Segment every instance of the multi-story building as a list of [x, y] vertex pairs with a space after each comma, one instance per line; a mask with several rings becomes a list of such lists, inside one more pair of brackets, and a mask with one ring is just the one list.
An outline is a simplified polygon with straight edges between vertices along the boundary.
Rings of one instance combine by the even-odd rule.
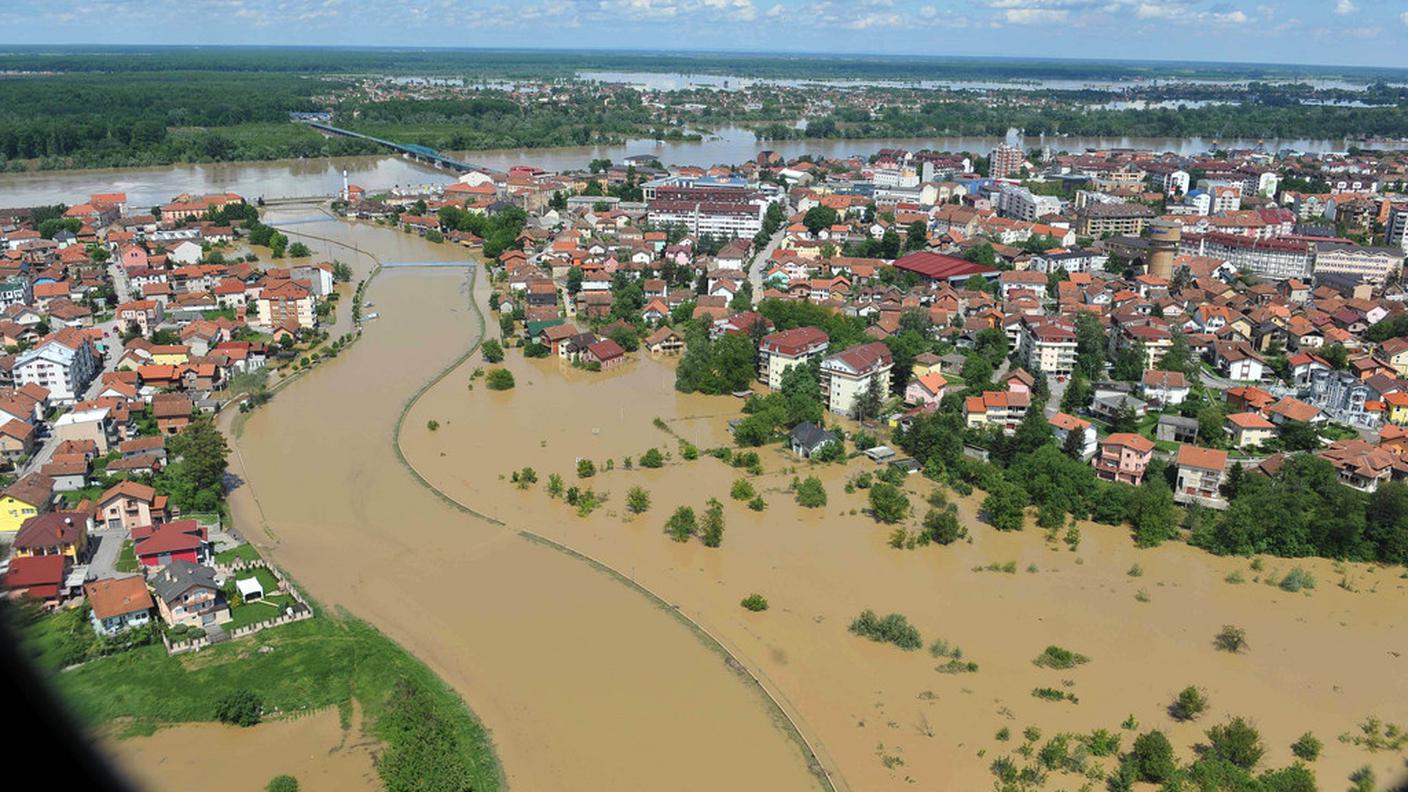
[[1228, 262], [1239, 271], [1270, 280], [1304, 279], [1310, 276], [1312, 259], [1310, 245], [1303, 241], [1284, 239], [1259, 239], [1252, 237], [1221, 233], [1195, 234], [1184, 233], [1181, 238], [1179, 252], [1184, 255], [1212, 256]]
[[1077, 211], [1076, 233], [1081, 236], [1099, 238], [1109, 235], [1126, 235], [1137, 236], [1141, 234], [1149, 220], [1155, 216], [1153, 210], [1141, 204], [1131, 203], [1088, 203]]
[[1194, 445], [1182, 444], [1176, 458], [1177, 472], [1174, 499], [1181, 503], [1196, 503], [1217, 508], [1225, 507], [1226, 503], [1219, 490], [1224, 478], [1228, 453], [1222, 450], [1203, 448]]
[[1071, 374], [1075, 367], [1077, 342], [1073, 327], [1066, 321], [1036, 317], [1024, 317], [1022, 321], [1019, 349], [1028, 370], [1054, 376], [1063, 376]]
[[880, 342], [874, 342], [850, 348], [826, 358], [821, 362], [820, 381], [822, 398], [831, 412], [848, 417], [853, 415], [856, 401], [872, 387], [872, 382], [877, 382], [881, 393], [888, 395], [890, 387], [893, 358], [888, 346]]
[[1061, 213], [1062, 203], [1059, 197], [1033, 194], [1028, 188], [1009, 185], [1004, 185], [998, 196], [998, 211], [1002, 216], [1032, 222], [1043, 216]]
[[766, 383], [770, 389], [780, 390], [784, 373], [793, 366], [805, 363], [826, 353], [829, 339], [825, 332], [815, 327], [799, 327], [763, 336], [759, 345], [759, 380]]
[[1042, 253], [1033, 255], [1030, 261], [1031, 268], [1045, 274], [1060, 270], [1073, 273], [1103, 270], [1109, 258], [1106, 254], [1080, 248], [1074, 248], [1062, 253]]
[[310, 291], [297, 283], [289, 280], [262, 288], [256, 302], [259, 325], [268, 328], [274, 328], [291, 325], [301, 329], [313, 328], [316, 324], [314, 301]]
[[985, 391], [980, 395], [970, 396], [965, 399], [964, 405], [965, 425], [972, 428], [988, 426], [999, 426], [1005, 433], [1012, 434], [1025, 418], [1031, 403], [1030, 393], [1025, 391]]
[[1107, 480], [1134, 485], [1140, 484], [1152, 458], [1154, 442], [1142, 436], [1131, 433], [1112, 433], [1100, 445], [1099, 455], [1093, 460], [1098, 476]]
[[683, 225], [691, 234], [730, 238], [753, 238], [761, 229], [763, 219], [769, 200], [761, 194], [748, 190], [712, 187], [660, 187], [655, 190], [655, 198], [648, 202], [648, 219], [656, 227]]
[[99, 358], [93, 343], [84, 332], [76, 328], [64, 328], [43, 339], [34, 347], [18, 356], [13, 367], [14, 381], [18, 387], [33, 383], [48, 389], [52, 402], [70, 404], [78, 400], [86, 387], [99, 372]]
[[1005, 178], [1015, 173], [1019, 173], [1025, 161], [1025, 153], [1020, 147], [1010, 146], [1004, 143], [999, 145], [991, 151], [989, 159], [989, 175], [993, 178]]
[[1365, 247], [1349, 244], [1315, 243], [1313, 271], [1316, 276], [1327, 273], [1357, 276], [1365, 282], [1380, 284], [1401, 274], [1405, 252], [1401, 248], [1389, 247]]
[[9, 278], [0, 283], [0, 309], [11, 305], [20, 304], [28, 305], [33, 303], [33, 294], [31, 281], [27, 278]]

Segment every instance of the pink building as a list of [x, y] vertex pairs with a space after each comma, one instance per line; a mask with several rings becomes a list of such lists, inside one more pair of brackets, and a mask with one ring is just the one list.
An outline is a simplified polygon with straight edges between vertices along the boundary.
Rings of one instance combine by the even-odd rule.
[[1151, 460], [1154, 447], [1154, 442], [1140, 435], [1129, 433], [1115, 433], [1108, 436], [1100, 445], [1100, 450], [1093, 462], [1099, 476], [1104, 479], [1133, 485], [1140, 484]]

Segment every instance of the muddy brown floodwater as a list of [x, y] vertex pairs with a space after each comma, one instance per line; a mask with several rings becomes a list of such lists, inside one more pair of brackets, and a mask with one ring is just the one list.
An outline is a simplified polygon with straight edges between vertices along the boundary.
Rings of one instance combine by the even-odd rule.
[[[1037, 725], [1046, 734], [1104, 728], [1134, 738], [1119, 725], [1132, 714], [1141, 728], [1163, 728], [1186, 760], [1209, 726], [1240, 714], [1256, 721], [1268, 745], [1264, 767], [1291, 763], [1290, 742], [1311, 730], [1326, 744], [1314, 768], [1324, 789], [1342, 788], [1353, 769], [1370, 764], [1381, 782], [1407, 778], [1402, 753], [1370, 752], [1337, 739], [1371, 716], [1401, 724], [1408, 720], [1408, 587], [1400, 569], [1266, 558], [1260, 572], [1245, 559], [1220, 559], [1178, 543], [1137, 550], [1124, 529], [1082, 523], [1078, 550], [1045, 542], [1041, 531], [999, 534], [977, 520], [975, 500], [959, 501], [972, 541], [900, 551], [887, 545], [889, 531], [865, 516], [865, 492], [844, 493], [845, 477], [874, 466], [864, 460], [812, 469], [824, 480], [831, 502], [820, 510], [801, 510], [786, 491], [796, 461], [775, 447], [762, 451], [764, 474], [753, 481], [769, 504], [760, 514], [729, 498], [730, 482], [742, 473], [711, 458], [682, 462], [675, 439], [651, 424], [655, 416], [700, 447], [727, 443], [726, 420], [739, 414], [737, 399], [676, 394], [671, 364], [640, 355], [623, 370], [595, 375], [510, 351], [506, 363], [518, 384], [506, 393], [468, 386], [478, 359], [467, 363], [425, 394], [408, 415], [401, 444], [412, 465], [446, 494], [521, 529], [537, 532], [603, 561], [659, 593], [729, 646], [784, 702], [827, 762], [854, 790], [989, 788], [991, 760], [1014, 751], [1026, 726]], [[846, 626], [863, 608], [904, 613], [928, 641], [946, 638], [980, 667], [976, 673], [941, 673], [929, 651], [906, 652], [851, 636]], [[710, 496], [725, 502], [727, 528], [722, 549], [670, 542], [661, 532], [666, 517], [679, 504], [701, 508]], [[609, 495], [606, 505], [585, 519], [543, 491], [549, 473]], [[1190, 684], [1206, 689], [1212, 706], [1197, 722], [1175, 723], [1166, 710], [1177, 692]], [[1070, 670], [1044, 670], [1031, 662], [1051, 643], [1090, 656], [1090, 663]], [[1290, 594], [1265, 581], [1295, 565], [1310, 569], [1320, 585], [1311, 593]], [[1251, 649], [1235, 656], [1214, 650], [1211, 640], [1225, 623], [1245, 628]], [[637, 458], [651, 446], [675, 453], [662, 470], [623, 470], [624, 457]], [[653, 506], [641, 516], [629, 516], [623, 504], [627, 490], [638, 483], [650, 492]], [[614, 461], [615, 469], [581, 482], [574, 473], [578, 457]], [[518, 491], [504, 476], [524, 466], [534, 467], [540, 484]], [[921, 514], [931, 485], [915, 475], [906, 486]], [[1042, 686], [1073, 693], [1079, 703], [1043, 701], [1031, 694]], [[738, 601], [756, 591], [772, 605], [764, 614], [744, 611]], [[1049, 787], [1076, 789], [1087, 779], [1054, 774]], [[1014, 561], [1015, 574], [974, 569]], [[1014, 735], [1008, 743], [994, 738], [1003, 726]], [[1246, 582], [1225, 581], [1236, 570]]]
[[163, 728], [152, 735], [112, 741], [105, 746], [144, 790], [182, 792], [198, 789], [207, 792], [245, 792], [262, 789], [274, 776], [292, 774], [304, 790], [372, 791], [382, 788], [373, 763], [371, 746], [353, 730], [343, 731], [336, 708], [329, 708], [300, 718], [270, 721], [249, 728], [213, 723], [195, 723]]
[[[460, 693], [490, 730], [511, 790], [706, 789], [812, 790], [820, 787], [800, 747], [779, 724], [764, 697], [675, 616], [625, 584], [569, 555], [458, 511], [415, 480], [393, 453], [392, 428], [409, 396], [475, 342], [480, 328], [468, 307], [467, 277], [464, 269], [386, 268], [366, 292], [380, 318], [367, 323], [363, 337], [337, 359], [316, 368], [250, 416], [233, 445], [232, 472], [246, 482], [231, 495], [235, 518], [245, 536], [273, 558], [316, 598], [370, 621], [430, 666]], [[465, 255], [385, 228], [330, 221], [285, 229], [335, 238], [374, 252], [386, 261], [431, 261]], [[527, 439], [504, 427], [481, 427], [485, 468], [500, 468], [494, 458]], [[339, 256], [365, 274], [370, 261], [344, 251]]]

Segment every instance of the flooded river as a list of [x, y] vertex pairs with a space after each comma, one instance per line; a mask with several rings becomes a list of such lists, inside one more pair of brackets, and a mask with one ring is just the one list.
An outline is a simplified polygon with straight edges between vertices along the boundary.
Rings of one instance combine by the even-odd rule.
[[[844, 493], [846, 476], [874, 467], [866, 460], [809, 469], [776, 447], [763, 451], [764, 474], [751, 480], [769, 504], [760, 514], [729, 498], [730, 483], [743, 473], [711, 458], [680, 461], [676, 439], [652, 424], [658, 416], [678, 435], [703, 447], [727, 443], [726, 420], [739, 414], [737, 399], [677, 394], [671, 364], [643, 358], [609, 374], [592, 374], [508, 353], [517, 385], [511, 392], [470, 389], [474, 360], [430, 390], [409, 414], [402, 445], [413, 465], [445, 492], [516, 527], [541, 533], [606, 562], [664, 596], [732, 648], [783, 699], [853, 790], [989, 789], [991, 760], [1014, 751], [1026, 726], [1037, 725], [1046, 736], [1104, 728], [1121, 735], [1126, 750], [1135, 734], [1119, 727], [1132, 714], [1142, 728], [1163, 728], [1186, 760], [1209, 726], [1240, 714], [1255, 720], [1267, 743], [1266, 767], [1291, 763], [1290, 742], [1312, 730], [1327, 746], [1315, 769], [1325, 789], [1342, 788], [1350, 771], [1371, 764], [1381, 781], [1406, 778], [1401, 754], [1372, 753], [1337, 740], [1371, 716], [1402, 724], [1408, 719], [1408, 587], [1401, 570], [1297, 559], [1320, 583], [1313, 593], [1290, 594], [1266, 582], [1290, 570], [1293, 562], [1269, 558], [1259, 573], [1244, 559], [1218, 559], [1178, 543], [1151, 550], [1137, 550], [1124, 529], [1084, 524], [1078, 550], [1044, 540], [1039, 530], [1003, 535], [978, 522], [974, 501], [960, 504], [972, 541], [897, 551], [886, 542], [890, 531], [865, 515], [865, 492]], [[906, 614], [927, 642], [944, 638], [979, 666], [975, 673], [941, 673], [944, 659], [850, 636], [846, 626], [864, 608]], [[725, 503], [726, 531], [721, 549], [672, 542], [661, 533], [666, 518], [680, 504], [701, 510], [710, 496]], [[606, 505], [585, 519], [537, 486], [521, 492], [503, 478], [524, 465], [607, 494]], [[1176, 723], [1166, 711], [1177, 692], [1190, 684], [1207, 689], [1212, 707], [1198, 722]], [[822, 510], [800, 509], [786, 490], [793, 475], [820, 474], [831, 500]], [[1089, 664], [1065, 672], [1040, 668], [1031, 662], [1051, 643], [1091, 657]], [[1225, 623], [1245, 628], [1252, 648], [1236, 656], [1214, 650], [1212, 639]], [[652, 446], [675, 455], [661, 470], [622, 469]], [[635, 517], [623, 508], [627, 489], [638, 484], [651, 494], [651, 510]], [[575, 460], [586, 457], [615, 467], [584, 481], [575, 477]], [[752, 592], [764, 595], [772, 607], [762, 614], [742, 610], [738, 601]], [[1079, 703], [1043, 701], [1032, 696], [1036, 687], [1069, 691]], [[928, 482], [910, 477], [911, 500], [922, 515]], [[1085, 778], [1054, 780], [1054, 788], [1076, 789]], [[980, 568], [1012, 561], [1014, 574]], [[1004, 727], [1014, 735], [1007, 743], [993, 738]]]
[[[566, 554], [454, 509], [415, 481], [393, 454], [392, 429], [407, 397], [469, 346], [480, 331], [467, 306], [466, 271], [452, 269], [385, 269], [367, 292], [381, 318], [367, 324], [364, 337], [336, 360], [315, 369], [251, 416], [237, 441], [231, 470], [246, 482], [231, 497], [236, 519], [243, 533], [324, 603], [364, 617], [427, 663], [462, 695], [490, 730], [512, 790], [686, 789], [817, 789], [801, 748], [777, 723], [764, 697], [671, 613], [615, 579]], [[389, 261], [444, 260], [455, 252], [388, 229], [331, 222], [286, 227], [355, 243]], [[497, 445], [483, 465], [526, 439], [504, 425], [480, 430]], [[364, 273], [367, 260], [351, 261]]]
[[[203, 193], [232, 191], [251, 199], [331, 195], [341, 189], [344, 169], [351, 182], [372, 189], [452, 181], [454, 174], [422, 166], [394, 156], [365, 156], [302, 160], [0, 174], [0, 207], [80, 202], [93, 192], [126, 192], [133, 207], [148, 207], [164, 203], [182, 192]], [[586, 167], [592, 159], [603, 158], [619, 161], [630, 155], [649, 154], [666, 164], [707, 166], [738, 163], [753, 159], [761, 149], [773, 149], [787, 158], [807, 153], [831, 158], [870, 154], [887, 147], [987, 153], [1005, 138], [998, 136], [977, 136], [851, 140], [758, 141], [748, 129], [725, 127], [696, 142], [664, 142], [637, 139], [622, 145], [500, 149], [450, 153], [461, 160], [497, 170], [527, 164], [554, 171]], [[1348, 143], [1334, 140], [1215, 140], [1202, 138], [1076, 137], [1042, 138], [1029, 135], [1020, 141], [1028, 149], [1048, 145], [1055, 151], [1080, 151], [1090, 148], [1140, 148], [1194, 155], [1219, 147], [1260, 147], [1274, 152], [1283, 146], [1306, 152], [1344, 151]]]

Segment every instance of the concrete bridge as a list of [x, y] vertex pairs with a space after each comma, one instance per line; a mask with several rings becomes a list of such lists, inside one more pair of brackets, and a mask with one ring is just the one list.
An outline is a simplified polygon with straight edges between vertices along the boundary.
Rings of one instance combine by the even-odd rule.
[[468, 260], [461, 261], [421, 261], [399, 262], [383, 262], [382, 268], [405, 268], [420, 267], [443, 268], [472, 268], [476, 266], [476, 262]]

